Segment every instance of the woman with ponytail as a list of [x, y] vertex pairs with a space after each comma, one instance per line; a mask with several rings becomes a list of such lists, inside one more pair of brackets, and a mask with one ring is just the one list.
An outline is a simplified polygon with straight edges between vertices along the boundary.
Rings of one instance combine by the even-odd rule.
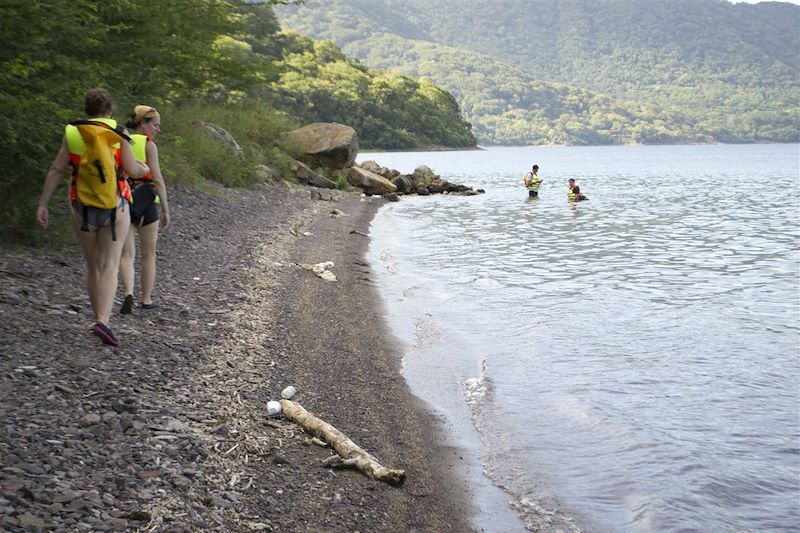
[[135, 233], [139, 234], [141, 255], [141, 287], [142, 293], [141, 308], [146, 310], [158, 307], [152, 300], [152, 294], [155, 283], [156, 271], [156, 246], [159, 230], [167, 227], [169, 223], [169, 210], [165, 183], [160, 169], [157, 146], [154, 142], [155, 136], [160, 133], [160, 115], [154, 107], [142, 105], [136, 105], [125, 125], [132, 131], [132, 148], [137, 160], [147, 164], [150, 170], [150, 174], [134, 179], [129, 179], [133, 195], [133, 203], [131, 209], [131, 227], [124, 245], [120, 266], [120, 275], [124, 297], [120, 312], [124, 314], [131, 314], [133, 305], [134, 273], [134, 260], [136, 253]]

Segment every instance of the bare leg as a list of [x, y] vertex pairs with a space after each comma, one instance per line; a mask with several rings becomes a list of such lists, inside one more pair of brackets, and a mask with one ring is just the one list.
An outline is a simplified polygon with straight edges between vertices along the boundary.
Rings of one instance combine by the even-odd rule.
[[134, 263], [136, 252], [135, 227], [131, 226], [124, 244], [121, 256], [119, 269], [123, 295], [132, 295], [134, 290]]
[[104, 324], [108, 324], [116, 292], [121, 253], [130, 227], [130, 217], [127, 205], [117, 209], [115, 225], [117, 240], [113, 242], [110, 224], [92, 232], [84, 232], [80, 230], [80, 217], [73, 209], [72, 220], [76, 235], [83, 250], [87, 263], [87, 285], [90, 299], [95, 315], [96, 321]]
[[98, 292], [98, 307], [96, 311], [99, 321], [107, 325], [112, 309], [117, 289], [120, 259], [130, 226], [129, 206], [125, 205], [118, 209], [116, 217], [116, 229], [117, 241], [112, 240], [111, 230], [110, 226], [101, 228], [97, 231], [100, 254], [100, 262]]
[[98, 298], [97, 300], [98, 288], [98, 252], [96, 240], [96, 234], [93, 232], [86, 232], [81, 230], [82, 221], [80, 216], [71, 207], [71, 221], [74, 232], [81, 247], [87, 264], [87, 275], [86, 279], [88, 296], [94, 313], [97, 321]]
[[138, 231], [140, 239], [141, 267], [142, 304], [152, 304], [152, 294], [154, 286], [156, 274], [156, 246], [158, 235], [159, 222], [157, 221], [145, 226], [140, 227]]

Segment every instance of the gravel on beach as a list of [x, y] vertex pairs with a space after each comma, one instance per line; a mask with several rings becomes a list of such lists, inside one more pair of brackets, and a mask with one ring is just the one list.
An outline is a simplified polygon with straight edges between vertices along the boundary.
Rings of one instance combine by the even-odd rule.
[[[88, 330], [93, 322], [85, 286], [85, 263], [76, 244], [56, 251], [3, 247], [0, 267], [0, 531], [470, 531], [469, 485], [459, 477], [458, 449], [447, 442], [440, 422], [410, 391], [400, 373], [402, 347], [388, 329], [373, 274], [365, 259], [370, 221], [383, 200], [280, 183], [240, 190], [209, 185], [206, 192], [176, 188], [170, 192], [172, 224], [159, 237], [154, 310], [134, 306], [133, 315], [119, 315], [120, 294], [110, 325], [122, 344], [115, 349], [104, 345]], [[356, 471], [326, 468], [322, 462], [333, 453], [292, 422], [268, 414], [266, 405], [291, 384], [299, 390], [293, 400], [332, 425], [388, 467], [406, 470], [406, 482], [398, 488], [370, 479]], [[336, 281], [327, 281], [300, 266], [332, 261]]]

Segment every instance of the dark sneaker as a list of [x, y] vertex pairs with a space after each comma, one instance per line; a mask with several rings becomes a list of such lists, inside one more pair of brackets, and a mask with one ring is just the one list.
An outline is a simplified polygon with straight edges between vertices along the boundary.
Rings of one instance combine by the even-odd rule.
[[141, 307], [144, 310], [150, 310], [159, 308], [159, 305], [154, 303], [147, 304], [142, 302]]
[[126, 295], [120, 310], [120, 314], [132, 314], [133, 300], [133, 295]]
[[97, 322], [92, 328], [92, 330], [96, 335], [100, 337], [103, 343], [113, 346], [118, 346], [120, 342], [114, 335], [110, 328], [104, 324]]

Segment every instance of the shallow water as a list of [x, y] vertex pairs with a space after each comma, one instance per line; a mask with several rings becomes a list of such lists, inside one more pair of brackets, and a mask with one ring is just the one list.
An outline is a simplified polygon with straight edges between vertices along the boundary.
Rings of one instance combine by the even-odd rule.
[[[800, 523], [800, 251], [799, 150], [797, 145], [501, 148], [469, 152], [366, 153], [359, 156], [407, 173], [424, 163], [450, 181], [487, 189], [485, 195], [409, 197], [381, 209], [372, 224], [370, 254], [395, 334], [407, 344], [403, 373], [414, 391], [444, 415], [459, 438], [480, 442], [468, 459], [498, 487], [528, 527], [548, 530], [631, 531], [795, 531]], [[478, 506], [477, 525], [491, 532], [522, 527], [490, 510], [500, 498], [476, 481]], [[535, 162], [544, 181], [539, 199], [527, 200], [521, 175]], [[566, 198], [566, 179], [574, 176], [589, 201], [571, 205]]]

